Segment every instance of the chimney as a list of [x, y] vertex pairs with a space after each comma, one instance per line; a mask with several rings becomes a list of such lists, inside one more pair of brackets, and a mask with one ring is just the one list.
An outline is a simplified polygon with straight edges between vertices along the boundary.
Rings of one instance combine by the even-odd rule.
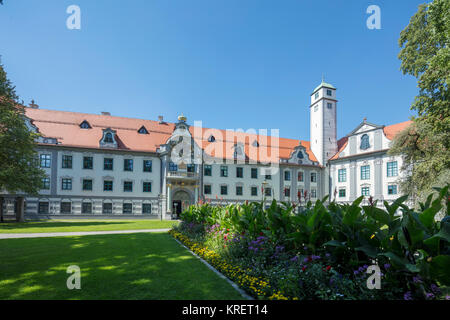
[[110, 112], [106, 112], [102, 111], [101, 114], [102, 115], [111, 116]]
[[35, 101], [33, 100], [31, 100], [31, 103], [29, 105], [30, 108], [37, 109], [39, 108], [39, 105], [35, 104]]
[[159, 122], [160, 124], [164, 123], [163, 118], [163, 116], [161, 115], [158, 116]]

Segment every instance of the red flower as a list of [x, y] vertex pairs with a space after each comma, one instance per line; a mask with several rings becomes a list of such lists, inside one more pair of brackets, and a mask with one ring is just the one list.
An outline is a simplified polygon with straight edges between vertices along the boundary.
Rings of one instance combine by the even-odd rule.
[[262, 232], [260, 232], [259, 235], [262, 236], [265, 234]]
[[308, 262], [311, 262], [312, 260], [311, 256], [308, 256], [307, 259]]
[[326, 269], [328, 272], [331, 268], [331, 266], [327, 266]]
[[306, 266], [303, 266], [302, 269], [302, 271], [305, 271], [306, 270]]

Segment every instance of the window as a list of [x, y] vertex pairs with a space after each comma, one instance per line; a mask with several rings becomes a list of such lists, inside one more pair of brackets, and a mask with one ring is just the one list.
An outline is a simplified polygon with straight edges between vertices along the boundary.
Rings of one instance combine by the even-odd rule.
[[205, 165], [204, 170], [204, 176], [212, 176], [212, 166], [210, 165]]
[[265, 195], [266, 196], [271, 196], [272, 194], [272, 189], [269, 187], [268, 187], [264, 189]]
[[227, 195], [227, 186], [222, 185], [221, 188], [221, 195]]
[[50, 188], [50, 178], [43, 178], [42, 181], [42, 185], [41, 189], [45, 190], [49, 190]]
[[303, 172], [301, 171], [299, 171], [298, 174], [298, 180], [299, 182], [303, 182], [304, 180]]
[[272, 178], [271, 174], [266, 174], [265, 177], [266, 180], [271, 180], [271, 176]]
[[124, 187], [123, 191], [126, 192], [132, 192], [133, 190], [133, 182], [129, 181], [125, 181], [124, 183]]
[[143, 203], [145, 204], [142, 204], [142, 214], [151, 214], [151, 204], [147, 203]]
[[40, 157], [40, 167], [45, 168], [50, 168], [51, 164], [51, 155], [49, 154], [41, 154]]
[[251, 186], [251, 196], [257, 196], [258, 194], [258, 188], [253, 186], [252, 188]]
[[243, 168], [241, 167], [237, 167], [236, 170], [236, 177], [239, 178], [243, 178]]
[[221, 166], [220, 169], [220, 173], [221, 177], [228, 177], [228, 167], [226, 166]]
[[107, 143], [114, 143], [112, 134], [111, 132], [107, 132], [105, 135], [104, 142]]
[[89, 156], [85, 156], [84, 158], [83, 156], [83, 169], [93, 169], [93, 157]]
[[291, 172], [289, 170], [285, 170], [287, 171], [284, 171], [284, 180], [286, 181], [290, 181], [291, 179]]
[[66, 202], [61, 202], [60, 205], [60, 213], [63, 214], [70, 214], [71, 212], [71, 202], [64, 201]]
[[208, 139], [208, 142], [215, 142], [216, 139], [215, 138], [212, 134]]
[[346, 169], [339, 169], [338, 172], [338, 182], [346, 182]]
[[370, 194], [370, 188], [368, 187], [362, 187], [361, 190], [361, 195], [365, 196], [369, 196]]
[[315, 105], [314, 108], [314, 112], [317, 112], [318, 110], [318, 105]]
[[361, 166], [361, 180], [366, 180], [370, 179], [370, 166], [368, 165], [364, 165], [366, 166]]
[[259, 147], [259, 144], [257, 140], [254, 140], [252, 144], [252, 146], [257, 147]]
[[317, 197], [317, 193], [316, 189], [311, 189], [311, 198], [316, 198]]
[[258, 178], [258, 169], [256, 168], [251, 168], [251, 178], [256, 179]]
[[92, 203], [90, 202], [83, 202], [82, 205], [82, 214], [92, 214]]
[[327, 107], [328, 109], [332, 109], [332, 103], [327, 103]]
[[204, 185], [204, 194], [210, 195], [211, 193], [211, 185]]
[[311, 182], [317, 182], [317, 173], [313, 172], [311, 174]]
[[151, 182], [143, 182], [143, 192], [151, 192], [152, 190], [152, 186]]
[[104, 158], [104, 170], [113, 170], [113, 158]]
[[93, 181], [90, 179], [83, 179], [83, 190], [86, 191], [92, 191], [93, 187]]
[[332, 90], [328, 89], [327, 88], [327, 92], [326, 90], [328, 96], [332, 96]]
[[133, 160], [131, 159], [124, 159], [124, 171], [133, 171]]
[[369, 137], [367, 134], [364, 134], [361, 138], [361, 142], [360, 149], [365, 150], [369, 148], [370, 148]]
[[397, 161], [387, 162], [387, 177], [391, 177], [399, 175], [398, 174], [398, 166]]
[[297, 153], [297, 158], [299, 159], [303, 159], [304, 157], [303, 152], [299, 151]]
[[152, 160], [143, 160], [143, 171], [146, 172], [152, 172]]
[[85, 129], [90, 129], [91, 127], [89, 123], [85, 120], [80, 124], [80, 128]]
[[388, 185], [388, 194], [391, 195], [396, 195], [397, 193], [397, 185]]
[[62, 168], [66, 168], [71, 169], [72, 167], [72, 156], [68, 155], [63, 155], [62, 158]]
[[104, 214], [112, 214], [112, 203], [103, 203], [102, 212]]
[[38, 207], [38, 213], [41, 214], [48, 214], [49, 212], [49, 202], [45, 201], [46, 202], [39, 202]]
[[284, 193], [285, 197], [290, 197], [290, 188], [286, 187], [285, 186]]
[[64, 178], [63, 180], [62, 178], [62, 190], [72, 190], [72, 179], [68, 178]]
[[132, 214], [132, 203], [123, 203], [123, 214]]
[[148, 134], [148, 131], [147, 130], [143, 125], [138, 131], [139, 134]]
[[174, 163], [173, 162], [169, 162], [169, 171], [176, 171], [178, 170], [178, 166]]
[[193, 173], [197, 170], [195, 170], [196, 168], [195, 164], [188, 164], [187, 167], [187, 172]]
[[319, 95], [319, 92], [316, 92], [315, 95], [315, 99], [318, 99]]
[[340, 198], [345, 197], [346, 197], [346, 189], [339, 189], [339, 196]]
[[105, 182], [104, 180], [104, 191], [113, 191], [113, 181], [106, 180]]
[[238, 196], [242, 196], [243, 194], [243, 187], [241, 186], [236, 186], [236, 195]]

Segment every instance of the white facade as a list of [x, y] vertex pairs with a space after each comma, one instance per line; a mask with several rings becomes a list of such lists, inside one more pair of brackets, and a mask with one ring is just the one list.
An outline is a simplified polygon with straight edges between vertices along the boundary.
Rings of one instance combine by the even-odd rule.
[[[207, 154], [203, 143], [192, 136], [187, 119], [182, 115], [169, 131], [167, 123], [135, 119], [132, 125], [124, 123], [131, 119], [106, 116], [91, 116], [89, 121], [83, 120], [86, 115], [70, 113], [71, 118], [77, 118], [70, 123], [69, 116], [58, 114], [66, 122], [58, 134], [47, 125], [48, 109], [43, 116], [44, 120], [34, 119], [37, 109], [29, 116], [28, 127], [32, 130], [48, 133], [39, 138], [38, 151], [41, 165], [48, 177], [39, 195], [26, 197], [25, 218], [79, 217], [140, 218], [168, 219], [191, 204], [201, 201], [222, 204], [266, 200], [267, 206], [272, 199], [303, 204], [308, 200], [314, 201], [327, 195], [339, 202], [350, 202], [362, 195], [376, 199], [392, 201], [400, 195], [398, 180], [401, 176], [402, 158], [387, 156], [390, 140], [385, 132], [386, 127], [363, 122], [347, 136], [337, 142], [336, 87], [323, 82], [312, 92], [310, 108], [310, 145], [293, 140], [280, 147], [290, 151], [280, 157], [273, 175], [267, 177], [266, 169], [275, 165], [258, 161], [247, 161], [245, 157], [225, 160]], [[74, 142], [66, 143], [74, 134], [61, 138], [65, 130], [73, 130], [77, 136]], [[5, 215], [13, 214], [14, 206], [8, 199], [5, 205]], [[184, 146], [186, 140], [192, 153], [186, 158]], [[152, 151], [141, 150], [150, 144], [157, 147]], [[139, 138], [143, 141], [140, 146], [133, 145]], [[55, 126], [61, 125], [61, 121], [55, 121]]]

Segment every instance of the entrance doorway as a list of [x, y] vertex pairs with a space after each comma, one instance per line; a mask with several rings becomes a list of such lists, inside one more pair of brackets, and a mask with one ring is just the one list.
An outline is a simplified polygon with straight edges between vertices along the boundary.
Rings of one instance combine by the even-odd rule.
[[182, 211], [182, 204], [181, 200], [174, 200], [173, 202], [172, 200], [172, 205], [173, 211], [172, 211], [175, 216], [174, 218], [177, 219], [179, 219]]
[[173, 195], [172, 202], [172, 212], [174, 217], [179, 218], [181, 213], [189, 207], [193, 202], [191, 198], [191, 195], [185, 190], [181, 189], [176, 191]]

